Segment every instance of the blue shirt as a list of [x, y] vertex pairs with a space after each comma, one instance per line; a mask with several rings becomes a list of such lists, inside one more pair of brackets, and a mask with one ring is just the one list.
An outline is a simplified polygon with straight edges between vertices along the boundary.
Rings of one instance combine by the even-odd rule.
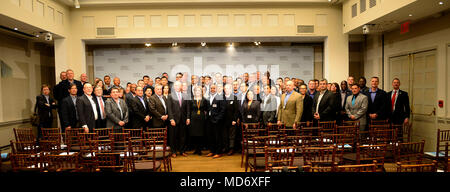
[[145, 102], [143, 99], [143, 97], [139, 97], [138, 95], [138, 97], [142, 103], [145, 109], [146, 109]]
[[286, 95], [284, 101], [284, 107], [285, 107], [288, 100], [290, 96], [293, 92], [293, 91], [289, 92], [286, 92]]
[[373, 93], [372, 89], [369, 89], [369, 92], [371, 97], [372, 103], [373, 103], [376, 96], [376, 92], [378, 91], [378, 87]]
[[308, 91], [308, 94], [313, 100], [316, 93], [315, 89], [314, 91], [311, 95], [310, 91]]

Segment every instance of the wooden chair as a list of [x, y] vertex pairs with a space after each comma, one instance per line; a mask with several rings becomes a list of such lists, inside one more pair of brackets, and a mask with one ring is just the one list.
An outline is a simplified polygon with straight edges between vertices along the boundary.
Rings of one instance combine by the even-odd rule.
[[322, 127], [322, 132], [324, 133], [328, 133], [330, 134], [335, 132], [336, 126], [337, 126], [336, 121], [319, 121], [318, 124], [319, 127]]
[[155, 148], [156, 157], [155, 157], [158, 161], [162, 161], [164, 167], [164, 171], [171, 171], [172, 169], [171, 156], [171, 150], [169, 146], [167, 146], [167, 128], [149, 128], [148, 131], [143, 133], [143, 138], [146, 139], [151, 139], [155, 140], [156, 147]]
[[123, 152], [127, 151], [129, 136], [129, 134], [127, 133], [110, 133], [109, 140], [111, 140], [111, 145], [113, 153], [114, 152], [119, 152], [123, 153]]
[[357, 126], [359, 129], [360, 123], [359, 121], [347, 121], [343, 120], [342, 122], [342, 126]]
[[129, 134], [129, 138], [133, 140], [136, 139], [142, 139], [143, 137], [143, 129], [124, 129], [124, 131], [123, 129], [124, 133], [128, 133]]
[[387, 148], [387, 144], [377, 145], [370, 145], [360, 146], [358, 143], [356, 151], [356, 164], [360, 164], [369, 163], [376, 161], [377, 169], [377, 171], [384, 172], [385, 172], [384, 165]]
[[100, 152], [95, 154], [96, 164], [96, 170], [99, 171], [105, 171], [110, 172], [108, 171], [117, 172], [126, 172], [128, 169], [128, 162], [127, 153], [123, 153], [126, 157], [121, 157], [122, 153], [118, 153], [112, 152]]
[[400, 163], [402, 162], [397, 162], [397, 172], [437, 172], [437, 162], [435, 159], [432, 163], [426, 164], [405, 164], [407, 165]]
[[52, 154], [44, 156], [44, 161], [48, 164], [45, 168], [45, 172], [62, 172], [66, 171], [71, 172], [78, 172], [82, 170], [83, 168], [79, 162], [78, 156], [79, 157], [78, 153], [73, 153], [75, 154], [65, 155], [52, 155]]
[[407, 123], [409, 124], [401, 124], [397, 125], [395, 124], [391, 124], [391, 128], [393, 129], [397, 129], [397, 138], [399, 142], [411, 142], [411, 124]]
[[359, 141], [359, 129], [358, 125], [344, 125], [342, 126], [336, 126], [335, 133], [336, 134], [343, 134], [342, 143], [344, 146], [344, 150], [346, 151], [350, 150], [354, 152], [356, 149], [356, 143], [360, 142]]
[[36, 141], [36, 137], [33, 132], [33, 129], [31, 128], [13, 128], [14, 133], [15, 137], [15, 141], [25, 141], [34, 142]]
[[278, 135], [282, 133], [282, 131], [280, 131], [285, 129], [285, 128], [284, 124], [279, 125], [275, 123], [267, 123], [269, 124], [265, 125], [268, 133], [268, 135]]
[[313, 122], [309, 121], [305, 121], [307, 122], [299, 122], [297, 126], [297, 128], [302, 127], [313, 127]]
[[248, 144], [248, 140], [253, 137], [256, 136], [263, 136], [267, 135], [267, 129], [261, 128], [259, 123], [242, 123], [241, 126], [242, 126], [241, 130], [242, 132], [242, 140], [241, 147], [242, 145], [241, 158], [241, 167], [243, 166], [245, 157], [249, 148]]
[[42, 156], [41, 156], [37, 153], [29, 153], [25, 154], [15, 153], [11, 153], [10, 156], [10, 160], [12, 169], [14, 172], [25, 171], [41, 171], [45, 168], [42, 162]]
[[161, 163], [156, 157], [156, 140], [152, 139], [134, 139], [134, 140], [130, 138], [129, 143], [128, 141], [129, 147], [130, 156], [131, 154], [130, 161], [130, 171], [134, 172], [149, 171], [157, 171], [161, 169]]
[[268, 144], [268, 136], [253, 136], [255, 137], [248, 138], [247, 142], [249, 146], [249, 148], [246, 152], [245, 159], [245, 171], [246, 173], [249, 167], [251, 172], [264, 171], [265, 169], [265, 156], [264, 158], [265, 153], [264, 149]]
[[35, 141], [15, 141], [11, 140], [10, 142], [11, 152], [13, 154], [38, 154], [39, 152], [39, 147], [37, 146]]
[[63, 148], [62, 141], [61, 142], [62, 134], [60, 133], [46, 133], [46, 135], [40, 140], [39, 141], [39, 147], [40, 151], [46, 154], [58, 155], [64, 152], [65, 148]]
[[265, 171], [273, 172], [275, 170], [279, 171], [283, 169], [283, 167], [293, 168], [293, 164], [295, 155], [296, 148], [295, 146], [281, 147], [272, 148], [272, 147], [265, 146]]
[[375, 159], [374, 162], [372, 164], [368, 164], [350, 165], [340, 165], [336, 167], [335, 171], [338, 172], [376, 172], [377, 168], [377, 163]]
[[416, 142], [400, 143], [399, 142], [396, 148], [395, 162], [400, 162], [403, 164], [411, 162], [414, 162], [419, 164], [423, 162], [422, 161], [424, 156], [424, 150], [425, 140], [420, 141], [422, 142]]
[[382, 129], [374, 128], [369, 132], [372, 144], [393, 144], [397, 143], [397, 130], [395, 129]]
[[112, 133], [112, 128], [94, 128], [94, 132], [97, 133], [99, 139], [102, 140], [109, 140], [109, 134]]
[[46, 140], [50, 140], [46, 137], [50, 136], [54, 136], [56, 134], [61, 134], [61, 129], [59, 128], [41, 128], [42, 138], [42, 139]]
[[442, 162], [445, 166], [447, 160], [446, 157], [446, 149], [445, 151], [446, 143], [449, 142], [450, 142], [450, 130], [444, 130], [438, 129], [437, 131], [436, 150], [435, 152], [425, 152], [425, 153], [427, 156], [431, 156], [434, 160], [436, 160], [438, 164]]
[[79, 152], [80, 150], [80, 139], [79, 134], [81, 133], [85, 133], [84, 128], [71, 128], [65, 130], [65, 143], [67, 146], [67, 152], [69, 155], [69, 152]]
[[304, 166], [305, 171], [309, 172], [308, 169], [313, 172], [329, 172], [333, 171], [335, 166], [337, 165], [336, 156], [336, 147], [334, 146], [329, 146], [325, 147], [307, 147], [303, 148], [302, 153], [303, 151], [304, 162], [306, 166], [307, 167]]
[[93, 133], [78, 133], [80, 146], [79, 147], [80, 149], [78, 155], [79, 153], [79, 162], [85, 169], [90, 171], [94, 170], [95, 164], [96, 164], [96, 160], [94, 159], [95, 155], [95, 153], [99, 150], [93, 151], [89, 141], [98, 141], [99, 139], [97, 133], [93, 132]]

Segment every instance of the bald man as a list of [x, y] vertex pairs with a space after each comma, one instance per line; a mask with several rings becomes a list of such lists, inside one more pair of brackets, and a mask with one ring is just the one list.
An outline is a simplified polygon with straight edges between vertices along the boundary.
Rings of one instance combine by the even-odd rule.
[[76, 106], [77, 112], [81, 127], [84, 128], [86, 133], [88, 132], [92, 132], [95, 127], [96, 123], [96, 119], [97, 121], [100, 116], [98, 111], [97, 110], [97, 100], [96, 98], [92, 96], [93, 89], [91, 84], [87, 83], [86, 83], [83, 88], [83, 92], [82, 96], [79, 96], [76, 101]]
[[278, 122], [276, 123], [280, 124], [284, 123], [286, 127], [289, 127], [296, 128], [296, 125], [300, 122], [303, 112], [303, 99], [300, 94], [294, 91], [295, 86], [293, 81], [288, 81], [286, 84], [286, 91], [281, 97], [281, 102], [278, 108]]

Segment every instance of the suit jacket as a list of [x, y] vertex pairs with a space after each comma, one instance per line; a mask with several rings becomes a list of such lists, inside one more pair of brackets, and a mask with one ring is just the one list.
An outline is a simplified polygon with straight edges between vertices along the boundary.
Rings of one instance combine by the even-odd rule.
[[301, 118], [301, 122], [312, 121], [313, 121], [313, 115], [312, 110], [313, 104], [313, 100], [310, 96], [306, 94], [303, 100], [303, 113]]
[[237, 121], [239, 113], [239, 104], [237, 98], [237, 97], [232, 94], [227, 98], [225, 95], [223, 95], [226, 103], [225, 118], [225, 125], [230, 126], [232, 126], [232, 121]]
[[[405, 118], [410, 118], [410, 112], [411, 112], [410, 108], [409, 97], [407, 92], [400, 90], [397, 93], [397, 99], [394, 105], [395, 105], [395, 110], [389, 114], [391, 114], [391, 121], [395, 124], [401, 124], [403, 123]], [[392, 91], [387, 93], [389, 110], [392, 111], [391, 101], [392, 97]]]
[[[97, 97], [98, 96], [93, 97], [97, 100], [97, 104], [96, 105], [98, 113], [99, 111], [98, 116], [98, 118], [96, 122], [96, 128], [104, 128], [106, 127], [106, 109], [103, 110], [105, 110], [104, 112], [105, 114], [103, 114], [104, 118], [105, 119], [101, 119], [101, 105], [98, 100]], [[102, 96], [101, 99], [103, 102], [103, 106], [105, 109], [106, 104], [105, 102], [106, 100], [107, 99]]]
[[[214, 98], [209, 97], [208, 104], [208, 112], [209, 110], [208, 117], [209, 121], [216, 124], [219, 123], [223, 122], [225, 114], [226, 108], [226, 102], [223, 98], [223, 95], [216, 94]], [[212, 99], [212, 103], [211, 105], [211, 101]]]
[[263, 100], [262, 101], [261, 106], [262, 116], [261, 114], [262, 122], [265, 124], [269, 123], [274, 123], [277, 121], [276, 116], [276, 111], [278, 107], [276, 97], [271, 94], [268, 95], [267, 94]]
[[119, 103], [120, 107], [122, 110], [122, 116], [118, 105], [117, 104], [112, 98], [108, 98], [105, 103], [106, 119], [106, 127], [109, 128], [118, 128], [120, 127], [119, 122], [122, 121], [125, 123], [128, 123], [128, 107], [124, 101], [120, 99], [119, 98]]
[[330, 91], [326, 90], [319, 104], [319, 106], [318, 111], [316, 111], [316, 105], [317, 105], [320, 94], [320, 92], [317, 93], [314, 97], [312, 112], [313, 114], [317, 112], [320, 114], [320, 121], [331, 121], [335, 120], [336, 117], [335, 98], [334, 94]]
[[[159, 128], [166, 127], [166, 121], [164, 121], [160, 118], [164, 115], [168, 114], [168, 112], [164, 107], [163, 103], [160, 101], [159, 97], [155, 94], [150, 97], [149, 107], [150, 109], [150, 113], [152, 117], [152, 127]], [[164, 103], [167, 109], [167, 101], [165, 97], [164, 96], [160, 96], [163, 98]]]
[[186, 125], [186, 121], [189, 117], [188, 116], [188, 112], [190, 109], [188, 102], [190, 98], [185, 94], [181, 93], [181, 106], [180, 106], [178, 98], [175, 92], [172, 92], [170, 96], [168, 97], [167, 102], [168, 111], [169, 119], [168, 117], [169, 123], [173, 118], [174, 122], [175, 120], [176, 126], [181, 125]]
[[146, 128], [147, 122], [144, 120], [146, 116], [150, 114], [149, 104], [148, 103], [144, 97], [146, 96], [143, 96], [144, 105], [141, 101], [137, 95], [136, 97], [132, 98], [130, 102], [133, 113], [133, 118], [131, 122], [131, 127], [134, 129]]
[[373, 102], [372, 103], [371, 94], [368, 89], [367, 91], [363, 93], [368, 97], [368, 108], [367, 115], [376, 113], [378, 116], [376, 120], [383, 120], [387, 119], [390, 115], [389, 116], [390, 110], [390, 104], [388, 100], [388, 96], [384, 90], [378, 89], [376, 92], [375, 98]]
[[368, 107], [368, 97], [365, 95], [361, 93], [359, 93], [355, 101], [355, 105], [352, 104], [353, 95], [348, 96], [347, 99], [346, 105], [345, 107], [347, 116], [350, 118], [351, 115], [354, 115], [356, 119], [354, 120], [359, 120], [360, 122], [360, 128], [363, 129], [367, 123], [366, 119]]
[[[65, 98], [71, 94], [68, 91], [70, 87], [70, 83], [69, 80], [66, 79], [66, 80], [60, 82], [58, 85], [60, 85], [58, 88], [58, 95], [57, 93], [58, 98], [64, 99]], [[77, 94], [78, 96], [82, 96], [84, 94], [83, 87], [83, 86], [80, 81], [74, 79], [73, 82], [76, 85], [77, 89]]]
[[[71, 96], [68, 96], [62, 100], [61, 107], [61, 118], [60, 116], [61, 122], [61, 126], [64, 128], [70, 126], [73, 128], [77, 127], [77, 122], [78, 122], [76, 105], [74, 104]], [[79, 98], [75, 99], [78, 100], [78, 99]]]
[[285, 124], [286, 127], [292, 127], [294, 123], [299, 123], [301, 119], [301, 117], [303, 113], [303, 100], [300, 94], [294, 91], [292, 91], [292, 93], [286, 103], [286, 105], [285, 106], [284, 101], [286, 97], [286, 93], [284, 93], [281, 97], [280, 104], [278, 108], [278, 121], [280, 121]]
[[[49, 96], [49, 101], [48, 103], [44, 95], [38, 95], [40, 96], [36, 96], [36, 101], [38, 112], [40, 122], [48, 122], [53, 121], [53, 117], [52, 110], [57, 108], [57, 107], [56, 103], [55, 105], [51, 104], [55, 102], [55, 100]], [[45, 104], [49, 104], [50, 106], [45, 105]]]
[[[94, 110], [98, 109], [94, 108], [93, 109], [89, 99], [88, 98], [84, 93], [83, 95], [78, 97], [76, 102], [76, 106], [79, 119], [80, 125], [81, 126], [87, 125], [91, 133], [95, 127], [95, 117]], [[97, 101], [93, 95], [93, 100], [95, 104], [96, 105], [97, 105]], [[98, 117], [100, 119], [99, 115], [98, 111], [97, 111]]]
[[261, 110], [260, 102], [256, 100], [253, 100], [249, 108], [248, 103], [250, 102], [246, 101], [245, 102], [243, 109], [242, 118], [244, 123], [256, 123], [260, 122]]

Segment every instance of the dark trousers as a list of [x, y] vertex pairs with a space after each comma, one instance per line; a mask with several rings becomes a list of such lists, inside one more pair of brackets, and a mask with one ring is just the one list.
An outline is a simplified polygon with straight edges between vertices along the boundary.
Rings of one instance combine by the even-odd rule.
[[52, 120], [48, 120], [46, 121], [41, 121], [37, 127], [37, 139], [38, 141], [41, 137], [42, 139], [42, 133], [41, 128], [52, 128], [52, 122], [53, 124]]
[[179, 153], [184, 153], [186, 149], [186, 126], [182, 124], [178, 124], [175, 126], [170, 126], [168, 130], [168, 139], [169, 145], [172, 151], [172, 153], [181, 152]]
[[231, 121], [229, 126], [228, 124], [224, 126], [223, 133], [224, 143], [223, 141], [225, 152], [226, 152], [232, 149], [234, 150], [235, 145], [236, 133], [236, 127], [235, 125], [231, 125]]
[[202, 148], [204, 145], [204, 137], [202, 136], [191, 136], [190, 139], [191, 143], [190, 143], [192, 147], [195, 151], [195, 152], [199, 152], [200, 151], [201, 153]]
[[224, 147], [225, 149], [224, 140], [224, 135], [223, 135], [225, 131], [224, 130], [223, 122], [216, 123], [210, 122], [208, 128], [207, 127], [208, 133], [209, 131], [208, 138], [209, 142], [208, 142], [210, 149], [211, 153], [215, 154], [219, 154], [223, 153]]
[[96, 126], [95, 124], [96, 128], [106, 128], [106, 117], [105, 119], [101, 119], [100, 116], [96, 121]]

